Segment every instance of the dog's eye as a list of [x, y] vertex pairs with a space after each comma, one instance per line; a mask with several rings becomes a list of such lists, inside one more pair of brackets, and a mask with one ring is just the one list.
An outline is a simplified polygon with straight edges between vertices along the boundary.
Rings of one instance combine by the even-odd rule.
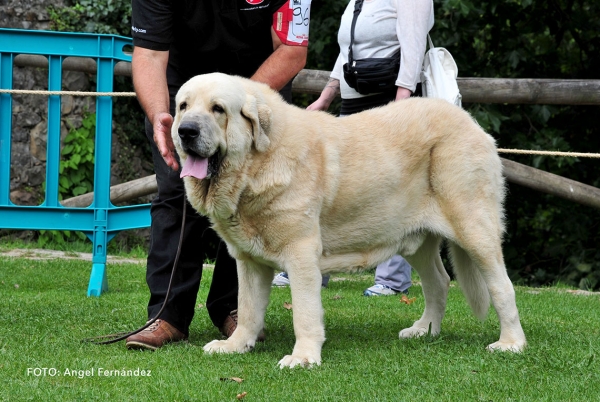
[[183, 111], [187, 108], [187, 104], [186, 102], [182, 102], [179, 107], [180, 112], [181, 111]]
[[219, 105], [214, 105], [212, 109], [214, 113], [224, 113], [224, 109]]

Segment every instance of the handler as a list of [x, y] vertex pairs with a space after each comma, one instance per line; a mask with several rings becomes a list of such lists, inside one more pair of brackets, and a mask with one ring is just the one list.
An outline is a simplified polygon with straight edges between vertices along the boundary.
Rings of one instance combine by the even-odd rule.
[[[146, 115], [145, 124], [146, 134], [151, 144], [159, 193], [151, 205], [151, 235], [146, 278], [150, 291], [148, 318], [153, 318], [159, 311], [163, 303], [178, 247], [185, 193], [178, 160], [171, 137], [175, 103], [174, 98], [181, 85], [194, 76], [205, 73], [218, 72], [247, 77], [267, 84], [275, 90], [279, 90], [287, 101], [291, 101], [291, 80], [306, 64], [311, 0], [132, 0], [132, 32], [134, 48], [132, 60], [133, 82], [138, 99]], [[209, 245], [202, 237], [209, 227], [208, 219], [198, 215], [188, 203], [184, 237], [179, 261], [170, 299], [160, 319], [143, 331], [128, 338], [125, 345], [129, 348], [156, 349], [168, 343], [187, 339], [201, 279], [203, 261], [209, 250]], [[220, 243], [214, 274], [207, 301], [207, 309], [214, 324], [226, 336], [230, 336], [237, 325], [236, 315], [238, 287], [236, 261], [227, 252], [225, 244]]]

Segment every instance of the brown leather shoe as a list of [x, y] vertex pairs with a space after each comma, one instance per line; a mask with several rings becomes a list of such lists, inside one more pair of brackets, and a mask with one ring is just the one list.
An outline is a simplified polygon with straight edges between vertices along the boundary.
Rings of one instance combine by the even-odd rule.
[[155, 350], [170, 342], [175, 342], [187, 340], [187, 336], [167, 322], [158, 318], [152, 325], [140, 332], [131, 336], [126, 339], [126, 347], [129, 349], [146, 349]]
[[[238, 321], [237, 313], [237, 309], [232, 311], [225, 319], [224, 323], [219, 329], [222, 334], [228, 338], [231, 336], [237, 327], [237, 319]], [[265, 336], [264, 329], [260, 331], [257, 340], [259, 342], [265, 342]]]

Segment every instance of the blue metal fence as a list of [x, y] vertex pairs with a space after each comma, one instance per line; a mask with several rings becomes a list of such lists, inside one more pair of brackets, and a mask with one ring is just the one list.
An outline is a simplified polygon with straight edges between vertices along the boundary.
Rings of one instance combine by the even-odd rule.
[[[107, 244], [119, 231], [150, 226], [150, 204], [122, 207], [116, 207], [110, 201], [110, 173], [112, 132], [112, 96], [99, 96], [96, 101], [95, 163], [94, 172], [94, 196], [92, 204], [85, 208], [63, 207], [59, 201], [59, 184], [61, 96], [57, 95], [48, 95], [46, 181], [45, 200], [40, 206], [22, 206], [13, 204], [10, 199], [11, 138], [12, 130], [12, 93], [0, 93], [0, 228], [39, 230], [71, 230], [83, 232], [93, 242], [92, 257], [92, 268], [87, 292], [88, 296], [98, 296], [108, 289], [106, 267]], [[13, 89], [13, 68], [15, 56], [19, 54], [44, 55], [48, 60], [48, 91], [61, 91], [62, 63], [66, 57], [92, 57], [97, 63], [97, 92], [113, 92], [113, 68], [118, 61], [130, 61], [131, 57], [123, 49], [133, 43], [130, 38], [111, 35], [6, 29], [0, 29], [0, 89]]]

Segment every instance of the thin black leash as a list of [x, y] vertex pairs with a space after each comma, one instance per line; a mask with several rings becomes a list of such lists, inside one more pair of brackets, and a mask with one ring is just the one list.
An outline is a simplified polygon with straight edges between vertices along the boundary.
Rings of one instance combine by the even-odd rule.
[[180, 234], [178, 246], [166, 295], [161, 308], [154, 318], [150, 320], [143, 326], [131, 332], [123, 332], [99, 336], [84, 339], [80, 342], [94, 343], [92, 344], [102, 345], [111, 344], [120, 341], [140, 332], [152, 325], [160, 316], [164, 310], [168, 302], [169, 297], [180, 254], [181, 250], [186, 218], [186, 199], [184, 196], [183, 209], [183, 214]]

